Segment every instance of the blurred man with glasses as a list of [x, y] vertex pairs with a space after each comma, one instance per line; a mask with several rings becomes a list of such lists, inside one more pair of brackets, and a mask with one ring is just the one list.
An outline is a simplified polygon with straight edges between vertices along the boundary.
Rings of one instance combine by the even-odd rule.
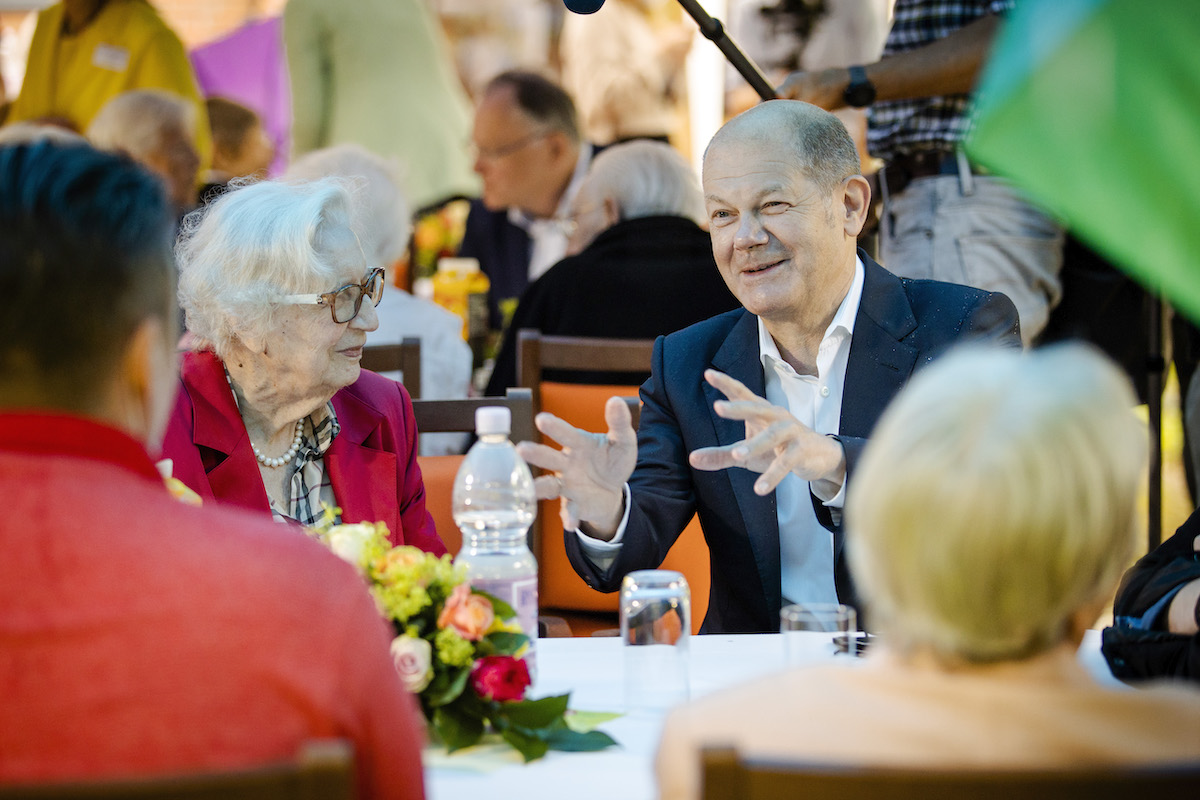
[[501, 308], [507, 300], [513, 308], [527, 286], [566, 254], [567, 234], [563, 221], [593, 158], [595, 147], [581, 141], [574, 103], [568, 94], [555, 83], [533, 72], [509, 71], [496, 76], [486, 87], [477, 107], [471, 137], [475, 170], [483, 179], [483, 197], [472, 201], [459, 256], [476, 258], [490, 281], [490, 326], [497, 331], [505, 321]]

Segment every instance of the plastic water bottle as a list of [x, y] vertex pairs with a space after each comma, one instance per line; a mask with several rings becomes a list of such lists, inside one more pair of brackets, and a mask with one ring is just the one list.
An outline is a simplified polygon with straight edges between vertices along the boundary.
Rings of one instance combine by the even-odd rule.
[[471, 585], [510, 604], [516, 612], [523, 632], [529, 637], [530, 648], [526, 657], [531, 675], [535, 674], [538, 602], [537, 585], [537, 563], [527, 544], [526, 534], [536, 514], [536, 502], [531, 473], [509, 440], [511, 413], [507, 407], [478, 407], [475, 418], [477, 441], [468, 452], [455, 478], [452, 496], [452, 511], [455, 522], [462, 533], [463, 545], [454, 563], [466, 565]]

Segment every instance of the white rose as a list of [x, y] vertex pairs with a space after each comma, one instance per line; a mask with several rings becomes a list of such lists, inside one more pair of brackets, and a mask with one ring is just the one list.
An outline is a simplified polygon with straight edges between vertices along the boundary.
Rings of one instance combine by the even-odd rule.
[[328, 547], [337, 555], [361, 570], [364, 566], [364, 561], [368, 543], [374, 539], [376, 535], [374, 526], [368, 523], [338, 525], [329, 530], [325, 537]]
[[397, 636], [390, 645], [390, 652], [400, 678], [407, 689], [415, 694], [425, 689], [434, 677], [434, 672], [431, 665], [432, 649], [428, 641], [421, 638], [405, 636]]

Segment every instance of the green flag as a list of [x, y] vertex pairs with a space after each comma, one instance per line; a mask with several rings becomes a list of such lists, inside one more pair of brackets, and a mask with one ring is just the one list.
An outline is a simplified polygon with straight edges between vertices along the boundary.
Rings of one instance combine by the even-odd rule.
[[978, 89], [975, 126], [966, 146], [973, 160], [996, 173], [1010, 177], [1079, 236], [1155, 292], [1160, 292], [1194, 321], [1200, 321], [1200, 4], [1187, 0], [1019, 0], [998, 35]]

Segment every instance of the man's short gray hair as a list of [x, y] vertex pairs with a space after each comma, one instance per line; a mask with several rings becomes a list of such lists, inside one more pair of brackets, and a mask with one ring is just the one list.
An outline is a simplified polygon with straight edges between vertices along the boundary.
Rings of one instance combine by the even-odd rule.
[[653, 216], [676, 216], [688, 218], [701, 225], [705, 218], [704, 201], [695, 172], [681, 154], [666, 143], [648, 140], [636, 140], [610, 146], [601, 152], [592, 163], [580, 191], [592, 199], [611, 197], [619, 204], [621, 219], [635, 219]]
[[824, 191], [831, 191], [848, 177], [861, 174], [861, 164], [856, 146], [841, 120], [834, 115], [818, 107], [801, 101], [787, 100], [772, 100], [753, 107], [736, 116], [719, 129], [710, 142], [704, 154], [732, 140], [766, 140], [774, 143], [780, 141], [782, 132], [789, 132], [793, 145], [789, 152], [780, 155], [792, 155], [796, 166]]
[[1135, 399], [1128, 381], [1109, 360], [1084, 345], [1061, 345], [1026, 354], [976, 349], [952, 353], [917, 375], [883, 415], [851, 483], [846, 505], [847, 542], [852, 570], [874, 622], [900, 650], [926, 650], [949, 662], [991, 662], [1027, 658], [1067, 640], [1075, 614], [1096, 608], [1110, 595], [1132, 555], [1135, 503], [1147, 449], [1145, 428], [1133, 415]]
[[401, 170], [396, 162], [382, 157], [356, 144], [341, 144], [309, 152], [296, 160], [286, 169], [285, 178], [289, 180], [307, 180], [329, 177], [345, 179], [350, 185], [351, 223], [370, 266], [389, 268], [405, 254], [412, 232], [409, 203], [402, 189]]
[[355, 239], [350, 224], [350, 199], [344, 184], [335, 178], [299, 183], [264, 181], [234, 189], [186, 217], [175, 252], [180, 271], [179, 299], [186, 315], [187, 325], [199, 348], [210, 348], [225, 359], [236, 339], [243, 337], [262, 339], [269, 333], [277, 305], [284, 295], [326, 292], [333, 288], [343, 267], [333, 257]]

